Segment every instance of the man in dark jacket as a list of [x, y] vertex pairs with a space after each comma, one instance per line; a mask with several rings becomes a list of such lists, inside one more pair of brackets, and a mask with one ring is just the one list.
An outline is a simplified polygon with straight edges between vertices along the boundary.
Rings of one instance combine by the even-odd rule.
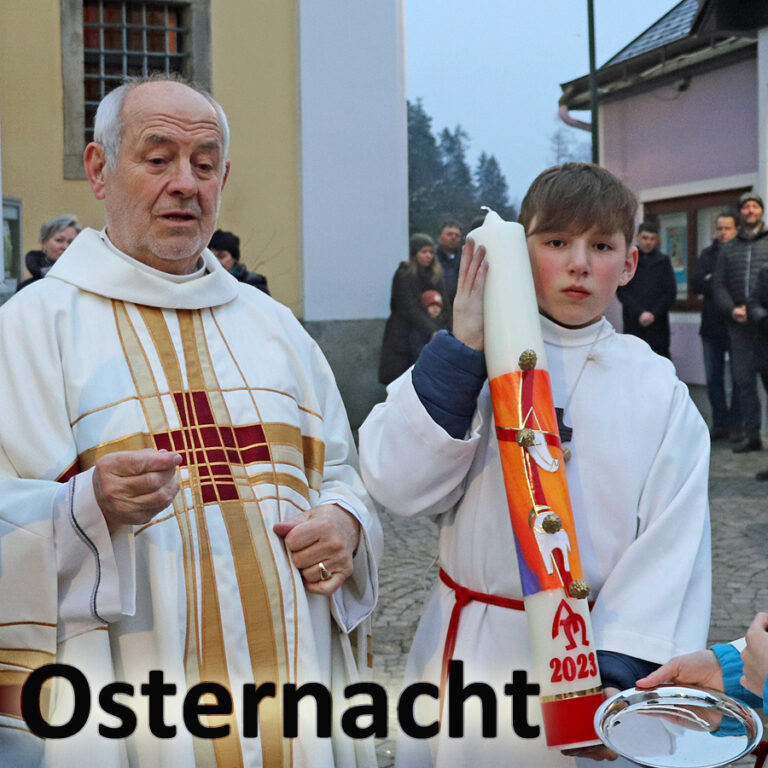
[[727, 318], [732, 362], [732, 375], [745, 437], [744, 441], [733, 449], [738, 453], [762, 449], [760, 434], [761, 415], [756, 372], [753, 366], [753, 351], [756, 341], [757, 327], [748, 321], [746, 303], [757, 282], [757, 274], [768, 265], [768, 231], [764, 226], [762, 219], [764, 208], [762, 199], [754, 193], [745, 193], [740, 200], [740, 229], [736, 237], [724, 246], [713, 277], [713, 292], [716, 304]]
[[444, 221], [441, 226], [437, 241], [436, 256], [443, 270], [443, 282], [446, 296], [451, 305], [456, 295], [461, 251], [462, 234], [460, 225], [454, 220], [450, 219]]
[[670, 342], [669, 311], [676, 297], [676, 282], [669, 257], [658, 250], [659, 239], [657, 226], [649, 222], [643, 222], [638, 229], [637, 243], [639, 254], [638, 265], [634, 277], [624, 286], [620, 286], [617, 291], [617, 297], [623, 306], [623, 330], [646, 341], [656, 353], [668, 358], [670, 357]]
[[216, 255], [223, 267], [229, 271], [238, 281], [247, 283], [270, 295], [267, 283], [267, 279], [264, 275], [248, 271], [244, 264], [240, 264], [240, 239], [234, 233], [222, 230], [216, 230], [213, 234], [208, 247]]
[[[761, 375], [764, 386], [768, 392], [768, 266], [759, 272], [756, 285], [748, 300], [747, 307], [749, 321], [755, 326], [757, 343], [754, 350], [753, 363], [755, 368]], [[768, 481], [768, 469], [758, 471], [755, 477], [760, 481]]]
[[726, 355], [729, 349], [728, 333], [726, 319], [717, 307], [714, 300], [712, 279], [717, 261], [723, 245], [735, 237], [737, 232], [737, 220], [734, 214], [723, 212], [716, 219], [716, 236], [712, 243], [701, 251], [690, 279], [692, 291], [703, 296], [700, 332], [702, 343], [708, 396], [711, 407], [712, 423], [710, 432], [712, 440], [724, 439], [730, 435], [732, 429], [738, 428], [737, 400], [732, 395], [730, 410], [728, 406], [725, 387]]

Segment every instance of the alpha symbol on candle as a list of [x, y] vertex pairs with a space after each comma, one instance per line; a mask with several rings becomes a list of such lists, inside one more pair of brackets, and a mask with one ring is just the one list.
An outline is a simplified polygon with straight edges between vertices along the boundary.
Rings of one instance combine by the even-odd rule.
[[576, 635], [581, 633], [581, 645], [586, 646], [590, 644], [587, 638], [586, 625], [584, 618], [570, 608], [565, 600], [562, 600], [559, 605], [554, 618], [552, 629], [552, 638], [555, 639], [559, 634], [562, 628], [568, 642], [566, 646], [565, 650], [571, 650], [577, 647]]

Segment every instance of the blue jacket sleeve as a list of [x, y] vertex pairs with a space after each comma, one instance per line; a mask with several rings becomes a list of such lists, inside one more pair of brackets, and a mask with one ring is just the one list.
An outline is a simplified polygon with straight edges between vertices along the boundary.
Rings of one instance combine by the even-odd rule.
[[454, 439], [463, 439], [470, 427], [479, 394], [487, 375], [484, 354], [465, 345], [451, 334], [444, 330], [437, 333], [422, 350], [412, 370], [412, 382], [417, 395], [430, 417]]
[[[764, 702], [757, 696], [742, 686], [739, 681], [743, 674], [743, 665], [739, 651], [731, 645], [727, 644], [714, 645], [711, 649], [715, 654], [721, 666], [725, 693], [744, 702], [750, 706], [759, 708], [764, 706]], [[765, 699], [766, 694], [764, 689], [763, 695]]]
[[659, 664], [655, 663], [617, 652], [597, 650], [597, 660], [603, 687], [614, 687], [620, 690], [625, 690], [634, 686], [636, 680], [646, 676], [659, 667]]

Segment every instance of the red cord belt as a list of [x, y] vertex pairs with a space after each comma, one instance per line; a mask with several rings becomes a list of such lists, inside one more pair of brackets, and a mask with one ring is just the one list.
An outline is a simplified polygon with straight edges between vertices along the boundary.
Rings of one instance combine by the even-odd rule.
[[440, 685], [440, 712], [442, 712], [442, 706], [448, 675], [448, 666], [453, 656], [456, 642], [460, 615], [463, 607], [470, 602], [474, 601], [520, 611], [525, 609], [523, 600], [495, 595], [472, 590], [458, 584], [441, 568], [439, 572], [440, 580], [455, 592], [455, 603], [452, 610], [446, 636], [442, 662]]

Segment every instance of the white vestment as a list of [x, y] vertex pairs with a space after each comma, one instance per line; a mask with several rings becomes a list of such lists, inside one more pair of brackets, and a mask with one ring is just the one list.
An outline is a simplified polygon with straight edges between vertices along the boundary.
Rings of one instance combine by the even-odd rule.
[[[357, 458], [343, 405], [327, 361], [287, 308], [228, 275], [208, 250], [203, 255], [207, 274], [185, 282], [140, 264], [116, 250], [103, 233], [84, 230], [47, 276], [0, 309], [0, 765], [62, 767], [92, 765], [116, 767], [351, 766], [373, 756], [371, 741], [355, 742], [342, 736], [338, 723], [346, 703], [342, 687], [355, 679], [354, 655], [347, 634], [369, 616], [377, 597], [376, 563], [382, 531], [356, 469]], [[171, 505], [143, 527], [124, 527], [110, 536], [92, 490], [92, 466], [105, 452], [162, 447], [182, 454], [181, 490]], [[338, 503], [358, 518], [362, 531], [353, 574], [331, 598], [309, 594], [272, 525], [323, 503]], [[41, 742], [8, 705], [31, 670], [54, 661], [75, 666], [88, 677], [92, 714], [84, 730], [71, 738]], [[334, 738], [316, 738], [314, 702], [302, 700], [299, 739], [282, 738], [282, 684], [320, 683], [334, 692]], [[202, 725], [230, 725], [225, 738], [193, 738], [185, 726], [181, 707], [187, 690], [200, 681], [217, 682], [231, 692], [235, 717], [200, 716]], [[99, 691], [110, 681], [126, 681], [136, 690], [115, 699], [138, 714], [138, 728], [130, 738], [112, 739], [96, 734], [97, 725], [120, 725], [99, 706]], [[159, 670], [178, 692], [164, 699], [164, 723], [177, 728], [174, 738], [157, 738], [148, 732], [148, 697], [139, 693], [151, 670]], [[274, 683], [279, 697], [261, 701], [258, 735], [244, 735], [242, 691], [244, 683]], [[49, 697], [53, 723], [68, 720], [72, 686], [58, 680]]]
[[[582, 565], [596, 601], [592, 616], [597, 648], [658, 662], [705, 646], [711, 599], [709, 523], [707, 494], [709, 443], [706, 427], [669, 361], [653, 354], [644, 341], [616, 334], [606, 319], [582, 329], [567, 329], [541, 318], [555, 407], [565, 407], [564, 422], [573, 428], [572, 457], [566, 468]], [[368, 489], [376, 500], [402, 516], [432, 515], [440, 526], [439, 555], [441, 566], [456, 583], [475, 591], [515, 598], [523, 597], [503, 481], [488, 385], [484, 385], [467, 439], [455, 440], [433, 421], [421, 404], [408, 372], [390, 385], [386, 402], [375, 407], [360, 430], [361, 470]], [[499, 737], [480, 740], [477, 730], [463, 739], [449, 738], [444, 727], [430, 742], [400, 738], [397, 766], [494, 766], [574, 765], [573, 760], [545, 747], [543, 733], [536, 739], [518, 739], [511, 726], [511, 702], [502, 689], [514, 670], [527, 670], [529, 682], [535, 683], [525, 613], [472, 601], [462, 610], [453, 659], [464, 661], [464, 685], [477, 680], [495, 685], [498, 702]], [[455, 601], [454, 592], [439, 582], [426, 605], [410, 654], [405, 683], [422, 680], [438, 683], [447, 624]], [[422, 695], [418, 722], [424, 725], [437, 719], [437, 703]], [[528, 724], [541, 725], [538, 700], [531, 696], [528, 706]], [[465, 706], [466, 719], [477, 718], [478, 699], [470, 699]]]

